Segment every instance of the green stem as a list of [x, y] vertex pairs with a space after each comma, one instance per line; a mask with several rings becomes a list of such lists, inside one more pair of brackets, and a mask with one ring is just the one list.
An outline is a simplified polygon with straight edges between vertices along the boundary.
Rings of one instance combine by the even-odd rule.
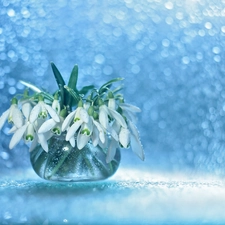
[[47, 177], [50, 178], [59, 170], [59, 169], [62, 165], [69, 154], [71, 150], [72, 146], [69, 150], [65, 151], [62, 158], [61, 159], [54, 168], [51, 173], [52, 174]]
[[84, 156], [86, 155], [83, 154], [83, 157], [85, 162], [87, 166], [90, 171], [90, 172], [94, 177], [95, 174], [93, 168], [93, 167], [90, 162], [88, 158]]

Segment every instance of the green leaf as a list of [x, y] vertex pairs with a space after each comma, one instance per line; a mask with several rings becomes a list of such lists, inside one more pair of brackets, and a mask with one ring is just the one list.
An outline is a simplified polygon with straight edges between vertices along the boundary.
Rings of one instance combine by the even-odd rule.
[[72, 70], [68, 84], [68, 87], [74, 89], [72, 90], [77, 90], [76, 85], [77, 87], [78, 73], [78, 67], [76, 64], [73, 68], [73, 70]]
[[34, 85], [21, 80], [20, 79], [20, 83], [29, 88], [35, 92], [39, 93], [43, 91]]
[[79, 94], [86, 95], [88, 92], [89, 91], [93, 89], [94, 87], [94, 85], [90, 85], [88, 86], [84, 86], [79, 92]]
[[64, 86], [64, 87], [67, 91], [74, 99], [76, 102], [77, 104], [80, 100], [80, 96], [79, 93], [78, 93], [71, 88], [65, 85]]
[[114, 94], [120, 91], [123, 87], [123, 85], [121, 85], [119, 86], [113, 90], [112, 89], [113, 94]]
[[52, 70], [54, 75], [59, 88], [60, 89], [61, 101], [60, 103], [62, 108], [63, 108], [64, 103], [65, 104], [64, 102], [67, 98], [68, 97], [63, 95], [65, 95], [64, 90], [65, 82], [61, 74], [53, 62], [51, 62], [51, 64]]
[[123, 80], [125, 78], [116, 78], [114, 79], [113, 79], [102, 85], [99, 90], [99, 94], [101, 94], [106, 90], [112, 85], [112, 83]]
[[53, 72], [54, 75], [57, 83], [59, 87], [60, 90], [60, 86], [64, 87], [65, 83], [65, 82], [61, 74], [53, 62], [51, 62], [51, 65]]

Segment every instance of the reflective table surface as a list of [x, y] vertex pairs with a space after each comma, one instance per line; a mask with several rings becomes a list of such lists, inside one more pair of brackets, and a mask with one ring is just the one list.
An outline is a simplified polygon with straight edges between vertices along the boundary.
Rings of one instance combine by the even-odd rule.
[[127, 168], [120, 168], [116, 175], [106, 181], [75, 183], [62, 183], [50, 182], [40, 179], [32, 170], [22, 171], [2, 177], [0, 183], [0, 217], [2, 224], [99, 224], [225, 224], [225, 184], [224, 180], [207, 176], [203, 179], [195, 175], [191, 178], [180, 174], [173, 175], [163, 174], [156, 174], [145, 171], [134, 170]]

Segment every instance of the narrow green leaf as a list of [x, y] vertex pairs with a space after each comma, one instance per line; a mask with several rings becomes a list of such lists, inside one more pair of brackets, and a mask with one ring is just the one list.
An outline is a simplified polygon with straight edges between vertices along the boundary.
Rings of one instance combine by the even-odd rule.
[[61, 74], [53, 62], [51, 62], [51, 64], [52, 70], [54, 75], [59, 88], [60, 89], [61, 101], [62, 102], [60, 102], [62, 109], [64, 104], [65, 104], [64, 102], [67, 98], [68, 97], [63, 95], [67, 95], [64, 92], [65, 81], [64, 80]]
[[64, 87], [65, 83], [65, 82], [61, 74], [58, 69], [52, 61], [51, 64], [51, 65], [53, 73], [55, 77], [57, 83], [60, 89], [60, 86]]
[[64, 86], [64, 87], [68, 92], [76, 101], [77, 104], [80, 100], [80, 96], [79, 93], [78, 93], [71, 88], [65, 85]]
[[35, 92], [39, 93], [43, 91], [34, 85], [21, 80], [20, 79], [20, 83], [29, 88]]
[[123, 87], [123, 85], [121, 85], [119, 86], [113, 90], [112, 91], [114, 94], [120, 91]]
[[84, 86], [79, 92], [79, 94], [86, 95], [88, 92], [89, 91], [93, 89], [94, 87], [94, 85], [90, 85], [88, 86]]
[[73, 89], [74, 90], [78, 90], [76, 89], [78, 77], [78, 67], [76, 64], [73, 68], [73, 70], [72, 70], [68, 84], [68, 87]]
[[117, 78], [113, 79], [102, 85], [99, 90], [99, 94], [101, 94], [112, 85], [112, 83], [123, 80], [125, 78]]

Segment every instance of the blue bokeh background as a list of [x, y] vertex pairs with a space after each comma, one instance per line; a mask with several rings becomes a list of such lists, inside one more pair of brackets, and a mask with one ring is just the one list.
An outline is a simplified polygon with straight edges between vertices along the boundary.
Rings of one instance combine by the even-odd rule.
[[[88, 0], [80, 1], [76, 0], [36, 1], [0, 0], [0, 7], [0, 114], [9, 107], [9, 101], [15, 93], [23, 92], [23, 86], [19, 83], [20, 79], [28, 81], [48, 90], [53, 90], [57, 88], [50, 67], [50, 62], [53, 61], [67, 80], [74, 63], [79, 65], [79, 86], [93, 84], [98, 86], [107, 81], [116, 77], [125, 77], [123, 93], [126, 101], [138, 106], [142, 109], [142, 113], [138, 115], [138, 125], [147, 158], [144, 163], [128, 150], [123, 150], [122, 166], [161, 172], [174, 172], [181, 171], [189, 174], [202, 173], [224, 176], [225, 150], [225, 67], [224, 63], [225, 55], [223, 50], [225, 46], [225, 1], [197, 0], [184, 1], [180, 0]], [[6, 125], [0, 133], [0, 165], [1, 173], [9, 171], [13, 169], [30, 167], [28, 149], [22, 142], [13, 150], [9, 152], [8, 145], [10, 139]]]

